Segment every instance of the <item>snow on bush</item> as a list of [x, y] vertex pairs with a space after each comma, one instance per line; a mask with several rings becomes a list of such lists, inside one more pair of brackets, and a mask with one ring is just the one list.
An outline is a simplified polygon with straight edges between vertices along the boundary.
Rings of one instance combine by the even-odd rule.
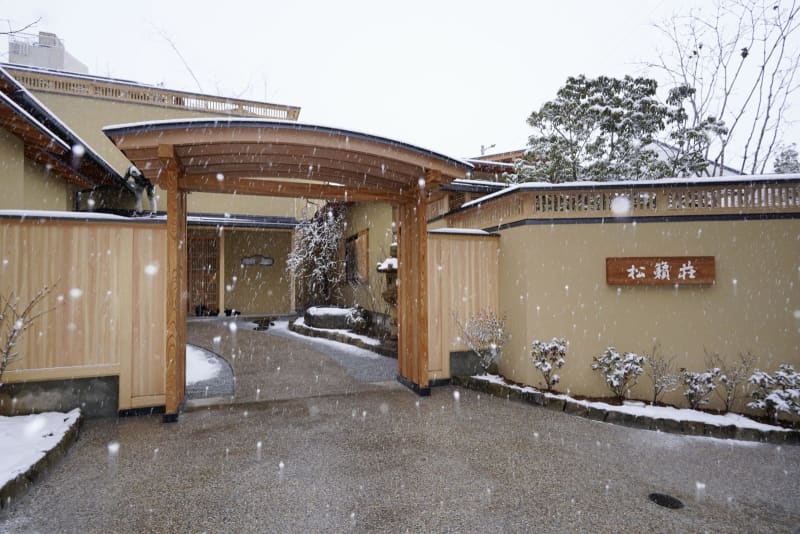
[[608, 386], [618, 399], [623, 399], [626, 394], [636, 383], [637, 379], [643, 372], [643, 368], [646, 358], [631, 352], [628, 352], [623, 355], [618, 352], [614, 347], [608, 347], [602, 355], [595, 357], [592, 365], [592, 369], [599, 370], [602, 374]]
[[706, 352], [706, 363], [709, 369], [719, 368], [718, 381], [718, 386], [715, 391], [723, 402], [725, 411], [727, 412], [733, 409], [736, 402], [740, 397], [743, 389], [747, 386], [749, 378], [753, 371], [753, 367], [757, 359], [752, 353], [748, 352], [739, 354], [739, 360], [734, 364], [727, 363], [719, 354]]
[[346, 318], [347, 326], [353, 330], [353, 331], [362, 333], [366, 331], [369, 325], [369, 316], [367, 310], [362, 307], [357, 305], [356, 307], [349, 309]]
[[547, 391], [551, 391], [553, 386], [560, 381], [559, 375], [554, 373], [554, 369], [559, 369], [564, 365], [567, 348], [567, 341], [562, 338], [554, 338], [549, 342], [543, 342], [539, 340], [533, 340], [531, 347], [531, 357], [535, 367], [539, 370], [543, 377]]
[[757, 387], [752, 393], [753, 402], [748, 403], [748, 407], [755, 409], [764, 410], [769, 417], [776, 417], [779, 411], [800, 416], [800, 373], [796, 372], [793, 365], [787, 364], [781, 364], [773, 375], [757, 370], [753, 374], [748, 381]]
[[505, 330], [505, 317], [499, 317], [491, 310], [482, 310], [477, 314], [472, 316], [462, 325], [456, 317], [456, 322], [462, 332], [462, 339], [467, 345], [478, 357], [480, 364], [485, 372], [493, 364], [497, 364], [502, 354], [502, 349], [507, 340], [507, 334]]
[[19, 297], [13, 291], [7, 296], [0, 294], [0, 385], [2, 385], [2, 377], [5, 370], [12, 362], [21, 359], [22, 355], [18, 352], [17, 345], [26, 331], [45, 313], [50, 310], [38, 311], [37, 309], [54, 287], [52, 285], [42, 287], [24, 307]]
[[707, 404], [709, 395], [716, 389], [716, 385], [715, 381], [720, 373], [720, 368], [714, 368], [701, 373], [688, 371], [685, 368], [681, 370], [681, 382], [685, 386], [684, 395], [689, 403], [691, 409], [697, 409], [701, 406]]
[[652, 354], [647, 358], [646, 365], [646, 373], [651, 380], [653, 387], [653, 393], [652, 404], [655, 405], [664, 393], [675, 391], [677, 389], [679, 380], [678, 374], [675, 372], [672, 359], [664, 357], [660, 352], [658, 345], [656, 345], [653, 350]]
[[345, 279], [345, 270], [340, 251], [343, 236], [345, 208], [339, 205], [329, 203], [309, 218], [304, 218], [295, 229], [295, 243], [287, 258], [287, 272], [296, 279], [303, 301], [307, 304], [329, 304], [341, 297], [341, 285]]

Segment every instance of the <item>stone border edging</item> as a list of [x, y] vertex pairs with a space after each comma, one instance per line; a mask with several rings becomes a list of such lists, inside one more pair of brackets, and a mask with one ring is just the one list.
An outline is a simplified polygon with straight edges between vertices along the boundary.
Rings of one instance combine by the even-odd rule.
[[469, 377], [452, 377], [452, 384], [499, 397], [504, 397], [553, 410], [583, 417], [592, 420], [620, 425], [633, 428], [693, 436], [703, 436], [724, 439], [731, 439], [778, 444], [800, 445], [800, 431], [763, 431], [752, 428], [741, 428], [734, 425], [718, 426], [700, 422], [655, 418], [605, 410], [576, 403], [568, 400], [549, 397], [540, 392], [525, 392], [502, 385]]
[[370, 345], [358, 339], [333, 332], [323, 331], [311, 328], [305, 325], [297, 325], [290, 320], [288, 326], [290, 331], [310, 337], [315, 337], [327, 339], [351, 345], [392, 358], [397, 358], [397, 354], [392, 350], [381, 345]]
[[7, 510], [15, 499], [22, 497], [37, 480], [44, 475], [64, 457], [71, 446], [78, 438], [84, 419], [84, 414], [80, 413], [73, 425], [67, 430], [58, 444], [46, 452], [43, 457], [31, 466], [23, 473], [5, 483], [0, 489], [0, 510]]

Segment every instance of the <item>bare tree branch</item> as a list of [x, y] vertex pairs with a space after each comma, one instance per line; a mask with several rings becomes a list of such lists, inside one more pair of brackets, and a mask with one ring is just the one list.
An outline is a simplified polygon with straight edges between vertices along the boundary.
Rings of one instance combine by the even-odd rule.
[[[38, 24], [42, 19], [42, 17], [39, 17], [32, 22], [20, 28], [16, 29], [9, 29], [9, 31], [4, 32], [0, 32], [0, 35], [12, 35], [22, 33]], [[10, 20], [9, 22], [9, 28], [10, 26]]]

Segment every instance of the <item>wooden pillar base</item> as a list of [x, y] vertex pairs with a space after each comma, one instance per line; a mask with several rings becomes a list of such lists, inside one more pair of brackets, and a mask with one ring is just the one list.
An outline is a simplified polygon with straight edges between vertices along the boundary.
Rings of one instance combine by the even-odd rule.
[[409, 380], [398, 374], [396, 377], [397, 381], [418, 395], [422, 397], [426, 397], [431, 395], [431, 387], [423, 387]]

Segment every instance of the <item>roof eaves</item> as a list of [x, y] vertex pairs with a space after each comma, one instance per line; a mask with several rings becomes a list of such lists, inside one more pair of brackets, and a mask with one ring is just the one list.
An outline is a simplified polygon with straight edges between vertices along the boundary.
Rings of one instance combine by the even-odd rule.
[[12, 94], [7, 94], [8, 98], [17, 104], [17, 107], [26, 112], [28, 116], [33, 118], [54, 135], [60, 142], [66, 144], [71, 151], [78, 145], [84, 147], [84, 156], [104, 174], [110, 177], [111, 184], [132, 191], [122, 176], [79, 136], [34, 96], [0, 65], [0, 79], [13, 88]]

